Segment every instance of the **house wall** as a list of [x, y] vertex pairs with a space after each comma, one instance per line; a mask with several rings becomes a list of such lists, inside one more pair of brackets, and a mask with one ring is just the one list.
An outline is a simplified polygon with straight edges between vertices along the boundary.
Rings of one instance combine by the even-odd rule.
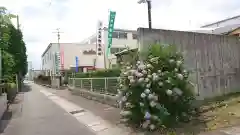
[[175, 31], [156, 29], [150, 30], [146, 28], [138, 28], [139, 40], [139, 48], [140, 52], [145, 52], [149, 46], [149, 45], [157, 43], [163, 45], [171, 44], [176, 46], [180, 52], [182, 52], [185, 60], [185, 64], [186, 68], [192, 71], [190, 78], [195, 85], [195, 90], [197, 94], [199, 99], [203, 99], [209, 97], [213, 97], [219, 95], [225, 94], [231, 92], [239, 91], [240, 85], [240, 41], [238, 37], [231, 36], [217, 35], [205, 34], [201, 33], [185, 32]]
[[237, 28], [239, 29], [233, 31], [228, 35], [237, 35], [238, 34], [240, 38], [240, 28]]

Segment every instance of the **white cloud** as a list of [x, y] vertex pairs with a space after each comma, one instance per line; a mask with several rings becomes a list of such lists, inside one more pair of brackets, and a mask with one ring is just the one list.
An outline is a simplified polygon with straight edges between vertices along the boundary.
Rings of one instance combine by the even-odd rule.
[[[137, 0], [0, 0], [1, 5], [5, 6], [10, 11], [20, 16], [21, 29], [23, 30], [24, 38], [26, 43], [29, 56], [29, 60], [33, 61], [33, 68], [39, 68], [41, 63], [41, 54], [50, 42], [56, 42], [57, 40], [56, 34], [54, 33], [55, 29], [59, 27], [63, 33], [61, 35], [61, 42], [79, 42], [92, 34], [96, 31], [96, 26], [99, 19], [104, 21], [107, 25], [108, 17], [108, 12], [110, 9], [116, 11], [116, 22], [115, 26], [119, 28], [131, 29], [135, 29], [138, 27], [148, 27], [147, 16], [147, 8], [146, 4], [137, 4]], [[153, 27], [160, 28], [183, 29], [190, 27], [197, 27], [204, 24], [235, 15], [240, 12], [238, 8], [240, 4], [237, 0], [182, 0], [152, 0], [152, 15]]]

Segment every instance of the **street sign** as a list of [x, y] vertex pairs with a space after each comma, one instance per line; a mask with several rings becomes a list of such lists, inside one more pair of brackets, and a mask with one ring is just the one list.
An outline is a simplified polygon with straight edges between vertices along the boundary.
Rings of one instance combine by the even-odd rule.
[[75, 59], [76, 63], [76, 72], [78, 72], [78, 65], [79, 67], [78, 57], [76, 55]]
[[114, 25], [116, 13], [115, 11], [110, 11], [109, 19], [108, 30], [108, 44], [107, 51], [107, 55], [109, 55], [110, 49], [112, 45], [112, 34], [114, 30]]
[[56, 74], [59, 75], [60, 75], [60, 71], [59, 73], [60, 69], [60, 60], [61, 62], [60, 58], [60, 54], [61, 53], [57, 52], [55, 54], [55, 64]]

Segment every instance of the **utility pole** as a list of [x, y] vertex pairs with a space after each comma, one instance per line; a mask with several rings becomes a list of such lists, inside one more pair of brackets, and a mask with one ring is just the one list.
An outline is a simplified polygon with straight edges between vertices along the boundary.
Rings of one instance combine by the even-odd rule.
[[148, 11], [148, 20], [149, 27], [150, 31], [152, 28], [152, 24], [151, 11], [151, 0], [141, 0], [137, 3], [141, 4], [143, 3], [147, 3]]
[[[58, 31], [52, 33], [56, 33], [57, 35], [57, 41], [58, 47], [57, 45], [57, 50], [56, 55], [58, 53], [59, 56], [61, 51], [60, 42], [60, 33], [64, 33], [62, 32], [60, 32], [60, 28], [55, 29]], [[55, 61], [56, 61], [56, 60], [55, 59]], [[60, 61], [59, 62], [60, 64]]]
[[19, 16], [20, 15], [16, 15], [17, 21], [17, 29], [20, 30], [20, 29]]

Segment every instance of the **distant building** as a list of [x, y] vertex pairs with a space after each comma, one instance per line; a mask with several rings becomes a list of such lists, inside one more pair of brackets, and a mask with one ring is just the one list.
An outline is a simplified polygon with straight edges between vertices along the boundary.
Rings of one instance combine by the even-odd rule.
[[[68, 70], [73, 68], [71, 67], [76, 65], [76, 56], [79, 58], [78, 65], [80, 68], [89, 68], [91, 69], [95, 67], [94, 62], [95, 64], [96, 55], [96, 51], [95, 53], [96, 47], [96, 45], [92, 44], [71, 43], [70, 43], [60, 43], [60, 49], [61, 55], [60, 59], [61, 63], [59, 67], [57, 67], [61, 70]], [[57, 43], [50, 43], [44, 52], [41, 57], [42, 59], [42, 70], [44, 70], [46, 75], [51, 75], [56, 74], [55, 55], [56, 52], [59, 52], [58, 45]]]
[[[205, 31], [207, 33], [217, 34], [226, 35], [230, 35], [239, 36], [240, 38], [240, 15], [239, 15], [237, 16], [236, 16], [222, 20], [209, 24], [203, 26], [200, 28], [212, 28], [212, 30], [207, 32]], [[200, 32], [202, 31], [198, 31], [196, 32]]]

